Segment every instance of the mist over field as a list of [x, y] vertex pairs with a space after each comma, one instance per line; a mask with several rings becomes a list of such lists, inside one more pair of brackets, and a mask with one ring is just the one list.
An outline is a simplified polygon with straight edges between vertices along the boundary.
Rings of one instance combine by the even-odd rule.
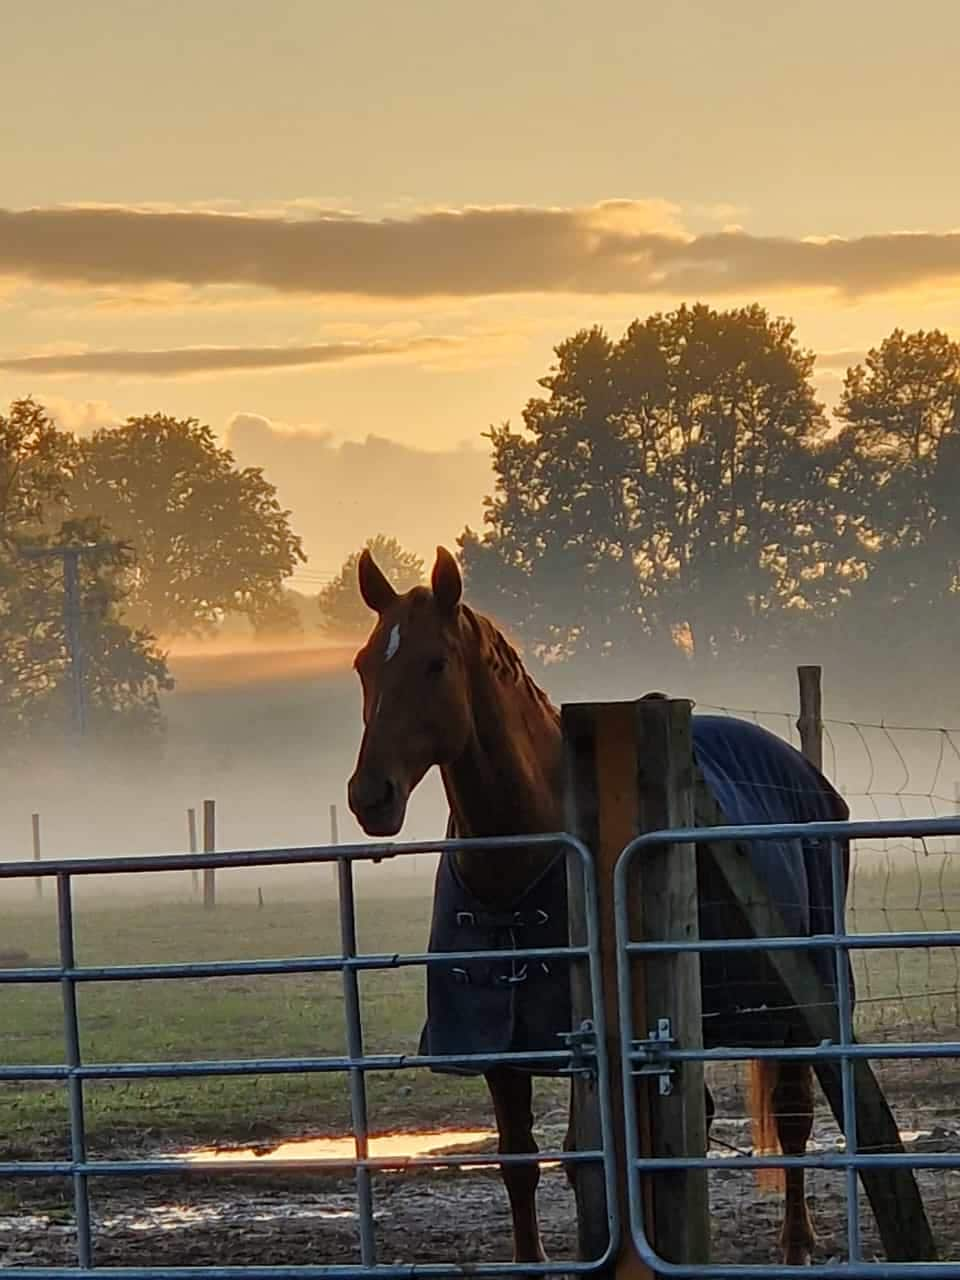
[[[31, 858], [31, 813], [40, 813], [43, 857], [62, 857], [184, 852], [188, 849], [188, 808], [195, 808], [198, 841], [202, 841], [203, 800], [216, 802], [216, 845], [222, 850], [329, 844], [334, 805], [340, 842], [366, 841], [346, 804], [346, 786], [361, 739], [360, 684], [351, 667], [355, 646], [325, 643], [315, 635], [282, 645], [238, 639], [185, 642], [169, 655], [176, 688], [163, 699], [167, 725], [161, 746], [149, 754], [130, 754], [90, 740], [80, 750], [66, 731], [59, 749], [36, 753], [15, 777], [5, 774], [0, 812], [0, 856], [7, 859]], [[893, 683], [886, 706], [867, 705], [827, 660], [824, 665], [825, 769], [847, 792], [855, 817], [927, 816], [949, 810], [960, 769], [953, 736], [936, 730], [960, 723], [955, 698], [912, 686], [906, 699]], [[655, 688], [695, 701], [695, 709], [758, 713], [762, 724], [796, 743], [796, 668], [785, 663], [775, 682], [693, 676], [680, 685], [674, 672], [643, 663], [639, 655], [634, 675], [549, 670], [538, 676], [555, 701], [635, 698]], [[334, 894], [334, 874], [325, 867], [218, 871], [218, 897], [243, 900], [297, 897], [306, 885]], [[358, 866], [358, 884], [377, 895], [430, 893], [435, 857], [427, 855]], [[443, 838], [447, 811], [436, 769], [412, 795], [401, 840]], [[189, 898], [193, 891], [189, 873], [81, 882], [77, 894]], [[33, 897], [33, 881], [9, 881], [3, 892], [10, 897]]]

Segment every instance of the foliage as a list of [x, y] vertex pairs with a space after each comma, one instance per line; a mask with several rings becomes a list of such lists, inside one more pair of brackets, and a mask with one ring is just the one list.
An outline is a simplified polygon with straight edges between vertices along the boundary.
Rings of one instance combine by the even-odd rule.
[[7, 415], [0, 415], [0, 723], [6, 752], [49, 735], [61, 736], [70, 721], [69, 649], [65, 632], [63, 571], [60, 557], [27, 557], [28, 550], [105, 542], [104, 550], [80, 558], [80, 636], [87, 659], [85, 679], [92, 730], [109, 727], [113, 736], [141, 736], [160, 727], [158, 692], [172, 686], [164, 660], [148, 632], [133, 630], [121, 620], [124, 586], [130, 567], [129, 556], [109, 542], [109, 531], [97, 519], [63, 519], [66, 496], [76, 463], [76, 448], [72, 438], [58, 431], [41, 406], [28, 399], [14, 401]]
[[136, 551], [136, 564], [126, 608], [130, 620], [165, 636], [210, 632], [226, 613], [237, 612], [255, 620], [279, 616], [282, 583], [305, 556], [272, 487], [259, 468], [237, 468], [231, 452], [219, 446], [211, 429], [191, 418], [181, 420], [159, 413], [130, 418], [123, 427], [102, 430], [78, 444], [78, 461], [70, 488], [71, 509], [78, 515], [95, 514]]
[[[318, 603], [322, 618], [322, 626], [325, 631], [343, 638], [357, 638], [369, 632], [371, 623], [370, 611], [361, 599], [358, 586], [358, 563], [362, 552], [362, 548], [348, 557], [336, 577], [319, 594]], [[396, 590], [404, 592], [424, 582], [424, 562], [414, 554], [405, 550], [396, 539], [377, 534], [365, 543], [379, 566]]]

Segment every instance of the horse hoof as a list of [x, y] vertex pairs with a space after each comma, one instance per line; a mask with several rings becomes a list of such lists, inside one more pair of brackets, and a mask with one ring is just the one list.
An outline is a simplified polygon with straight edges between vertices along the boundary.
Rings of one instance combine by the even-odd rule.
[[811, 1265], [812, 1259], [811, 1249], [806, 1245], [798, 1244], [784, 1248], [783, 1261], [785, 1265], [792, 1266], [807, 1266]]

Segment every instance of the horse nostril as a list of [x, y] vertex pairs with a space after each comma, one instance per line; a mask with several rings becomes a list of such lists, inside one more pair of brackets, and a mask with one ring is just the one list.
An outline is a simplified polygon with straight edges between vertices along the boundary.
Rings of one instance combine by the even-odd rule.
[[358, 808], [367, 811], [378, 811], [393, 805], [397, 792], [395, 785], [391, 779], [385, 778], [369, 777], [354, 783], [351, 793], [353, 801]]

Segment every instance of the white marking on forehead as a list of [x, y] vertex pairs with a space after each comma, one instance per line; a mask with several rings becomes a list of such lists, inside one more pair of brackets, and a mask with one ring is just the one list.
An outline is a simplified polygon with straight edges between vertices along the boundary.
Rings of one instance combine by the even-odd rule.
[[400, 645], [400, 628], [398, 623], [391, 628], [385, 653], [385, 661], [389, 661], [394, 657], [398, 650]]

